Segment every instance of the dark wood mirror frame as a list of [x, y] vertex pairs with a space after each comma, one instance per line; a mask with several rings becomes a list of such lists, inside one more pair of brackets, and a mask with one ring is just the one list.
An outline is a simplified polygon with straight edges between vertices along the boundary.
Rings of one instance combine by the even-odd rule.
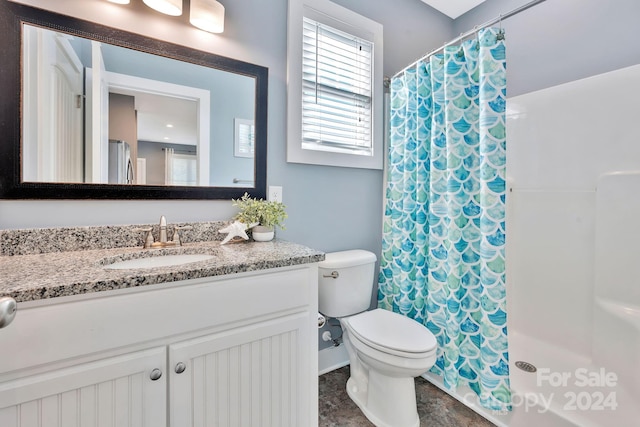
[[[266, 198], [268, 69], [264, 67], [112, 28], [91, 22], [7, 1], [0, 0], [0, 198], [9, 199], [224, 199], [239, 198], [246, 192], [256, 198]], [[21, 162], [22, 106], [22, 23], [28, 23], [123, 47], [255, 78], [256, 83], [254, 187], [205, 187], [171, 186], [51, 183], [22, 182]]]

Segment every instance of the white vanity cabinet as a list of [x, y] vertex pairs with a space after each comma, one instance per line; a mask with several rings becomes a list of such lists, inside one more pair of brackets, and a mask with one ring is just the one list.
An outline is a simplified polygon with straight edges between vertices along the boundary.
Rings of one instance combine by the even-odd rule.
[[36, 303], [20, 303], [15, 322], [0, 331], [0, 427], [59, 427], [142, 426], [146, 427], [231, 426], [300, 427], [317, 425], [317, 264], [286, 267], [76, 296], [55, 298]]

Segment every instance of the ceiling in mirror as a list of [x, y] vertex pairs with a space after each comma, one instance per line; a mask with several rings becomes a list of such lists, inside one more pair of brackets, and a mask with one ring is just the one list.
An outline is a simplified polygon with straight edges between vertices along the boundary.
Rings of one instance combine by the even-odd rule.
[[[0, 150], [8, 167], [0, 172], [2, 197], [12, 198], [238, 198], [246, 191], [261, 198], [266, 192], [266, 146], [267, 68], [261, 67], [29, 7], [0, 0], [3, 4], [2, 19], [10, 23], [1, 30], [5, 40], [17, 40], [17, 46], [2, 45], [7, 60], [3, 65], [2, 91], [14, 95], [15, 111], [3, 111], [9, 137], [0, 144]], [[239, 139], [245, 150], [238, 151]]]

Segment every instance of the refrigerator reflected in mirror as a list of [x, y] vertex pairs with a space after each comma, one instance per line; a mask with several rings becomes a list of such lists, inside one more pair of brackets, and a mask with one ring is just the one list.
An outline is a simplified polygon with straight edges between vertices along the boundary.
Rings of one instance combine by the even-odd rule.
[[108, 158], [109, 162], [108, 177], [109, 183], [114, 184], [134, 184], [133, 174], [133, 170], [130, 147], [127, 142], [120, 140], [109, 140], [109, 153]]

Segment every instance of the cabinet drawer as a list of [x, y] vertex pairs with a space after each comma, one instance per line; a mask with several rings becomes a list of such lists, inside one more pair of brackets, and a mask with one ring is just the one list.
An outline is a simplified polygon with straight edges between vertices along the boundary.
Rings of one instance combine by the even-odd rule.
[[203, 279], [189, 280], [145, 287], [134, 292], [130, 290], [95, 293], [95, 298], [78, 298], [52, 299], [50, 304], [20, 308], [14, 321], [9, 327], [0, 330], [0, 381], [3, 375], [16, 370], [147, 342], [168, 340], [172, 337], [194, 331], [222, 328], [234, 323], [277, 316], [278, 313], [308, 310], [311, 303], [311, 310], [315, 311], [317, 270], [314, 264], [297, 267], [291, 267]]

